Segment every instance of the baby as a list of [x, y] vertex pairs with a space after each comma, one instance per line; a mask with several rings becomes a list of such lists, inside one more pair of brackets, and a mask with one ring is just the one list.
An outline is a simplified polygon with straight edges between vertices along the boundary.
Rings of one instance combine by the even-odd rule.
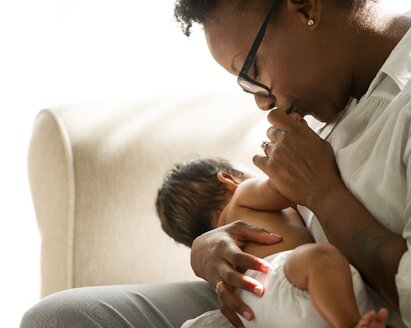
[[[223, 158], [200, 158], [177, 164], [168, 174], [157, 194], [156, 207], [163, 230], [176, 241], [191, 247], [193, 240], [205, 232], [241, 218], [244, 222], [260, 226], [283, 237], [283, 242], [273, 245], [262, 245], [250, 242], [244, 247], [244, 251], [265, 259], [271, 264], [269, 272], [265, 273], [249, 270], [245, 273], [261, 282], [265, 288], [264, 296], [259, 297], [249, 292], [241, 290], [237, 291], [243, 301], [253, 309], [256, 318], [251, 321], [241, 319], [247, 328], [256, 327], [384, 327], [388, 314], [385, 308], [376, 312], [370, 311], [365, 287], [357, 271], [333, 245], [314, 243], [300, 216], [289, 210], [283, 210], [295, 206], [273, 188], [268, 179], [254, 178]], [[232, 327], [229, 322], [218, 310], [209, 312], [198, 318], [186, 323], [183, 327], [206, 326], [218, 325], [220, 327]]]

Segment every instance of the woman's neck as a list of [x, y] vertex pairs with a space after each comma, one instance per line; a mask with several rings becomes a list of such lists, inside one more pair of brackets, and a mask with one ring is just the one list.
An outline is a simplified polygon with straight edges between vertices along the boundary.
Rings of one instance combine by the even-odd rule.
[[355, 65], [353, 77], [353, 83], [352, 96], [359, 100], [367, 91], [372, 81], [391, 53], [406, 33], [411, 27], [411, 17], [405, 15], [393, 14], [388, 14], [376, 5], [371, 8], [366, 8], [358, 14], [356, 21], [361, 22], [354, 31], [354, 38], [357, 43], [357, 51], [354, 59]]

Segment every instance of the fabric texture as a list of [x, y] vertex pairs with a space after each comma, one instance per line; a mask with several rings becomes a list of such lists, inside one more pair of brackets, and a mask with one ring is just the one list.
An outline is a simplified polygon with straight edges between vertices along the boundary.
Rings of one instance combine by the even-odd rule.
[[228, 320], [221, 312], [218, 308], [217, 310], [208, 311], [204, 313], [196, 318], [188, 320], [180, 327], [182, 328], [232, 328], [233, 326]]
[[178, 328], [188, 319], [217, 308], [217, 300], [214, 293], [207, 283], [203, 282], [181, 282], [183, 283], [109, 286], [77, 288], [57, 293], [47, 297], [27, 312], [23, 317], [20, 328], [111, 328]]
[[[287, 258], [292, 250], [270, 255], [266, 259], [271, 265], [269, 272], [266, 274], [260, 272], [249, 270], [247, 274], [261, 282], [265, 286], [266, 290], [263, 296], [259, 297], [252, 293], [244, 291], [238, 291], [242, 300], [251, 307], [255, 315], [255, 320], [248, 322], [242, 318], [244, 325], [248, 328], [279, 328], [288, 327], [327, 328], [328, 325], [316, 309], [311, 300], [310, 294], [306, 291], [294, 286], [287, 278], [284, 271], [284, 265]], [[369, 303], [365, 286], [358, 272], [354, 267], [350, 266], [352, 274], [354, 292], [360, 313], [364, 313], [372, 308]]]
[[[384, 306], [390, 309], [390, 317], [389, 324], [394, 327], [411, 327], [411, 29], [393, 51], [373, 81], [368, 91], [359, 101], [354, 100], [350, 103], [342, 120], [336, 125], [328, 139], [333, 147], [340, 172], [345, 184], [361, 203], [387, 228], [394, 232], [402, 235], [407, 242], [408, 250], [402, 257], [396, 278], [397, 289], [400, 297], [400, 309], [403, 322], [397, 313], [371, 291], [374, 303], [379, 307]], [[324, 233], [316, 217], [307, 209], [299, 207], [299, 210], [316, 241], [323, 242], [327, 241]], [[317, 132], [324, 137], [328, 134], [327, 127], [317, 126]]]
[[[254, 313], [255, 319], [249, 322], [240, 316], [243, 323], [246, 328], [281, 328], [285, 327], [292, 328], [304, 327], [311, 328], [328, 328], [328, 325], [314, 306], [308, 291], [295, 287], [286, 277], [284, 271], [284, 265], [287, 258], [292, 250], [270, 255], [264, 259], [271, 264], [270, 270], [267, 274], [251, 270], [247, 270], [246, 274], [261, 282], [265, 288], [265, 292], [263, 296], [259, 297], [252, 293], [245, 291], [238, 291], [239, 295], [244, 302], [250, 306]], [[232, 326], [219, 310], [208, 312], [195, 319], [190, 320], [185, 323], [182, 328], [197, 328], [208, 327], [229, 328]], [[352, 274], [353, 284], [355, 296], [360, 313], [363, 314], [372, 309], [373, 305], [369, 303], [366, 288], [358, 272], [354, 267], [350, 266]]]

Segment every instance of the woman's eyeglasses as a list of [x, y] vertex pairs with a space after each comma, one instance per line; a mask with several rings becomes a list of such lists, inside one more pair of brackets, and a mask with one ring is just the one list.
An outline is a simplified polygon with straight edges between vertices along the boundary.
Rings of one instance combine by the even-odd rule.
[[265, 32], [270, 21], [271, 16], [281, 1], [276, 0], [267, 15], [261, 27], [260, 28], [248, 54], [246, 58], [243, 66], [237, 78], [237, 81], [239, 85], [245, 92], [257, 95], [266, 97], [270, 95], [270, 88], [263, 84], [253, 79], [247, 75], [249, 70], [255, 59], [256, 54], [259, 48], [264, 36]]

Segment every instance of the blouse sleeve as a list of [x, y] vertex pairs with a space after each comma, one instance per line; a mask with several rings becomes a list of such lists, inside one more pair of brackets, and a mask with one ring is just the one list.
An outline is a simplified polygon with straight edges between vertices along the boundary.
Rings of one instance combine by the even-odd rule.
[[[403, 154], [403, 160], [406, 170], [406, 178], [407, 182], [406, 186], [406, 201], [404, 211], [404, 217], [406, 220], [402, 235], [407, 244], [407, 250], [401, 258], [396, 278], [396, 284], [399, 296], [400, 310], [402, 319], [407, 327], [411, 327], [411, 117], [408, 115], [406, 127], [408, 126], [408, 134], [404, 133], [405, 147]], [[406, 112], [411, 113], [411, 101], [408, 101], [406, 106], [409, 107]]]
[[401, 259], [400, 263], [396, 277], [396, 283], [399, 296], [400, 310], [401, 316], [403, 320], [407, 327], [411, 327], [411, 220], [409, 220], [404, 230], [404, 234], [403, 235], [407, 242], [407, 246], [408, 250], [404, 254]]

